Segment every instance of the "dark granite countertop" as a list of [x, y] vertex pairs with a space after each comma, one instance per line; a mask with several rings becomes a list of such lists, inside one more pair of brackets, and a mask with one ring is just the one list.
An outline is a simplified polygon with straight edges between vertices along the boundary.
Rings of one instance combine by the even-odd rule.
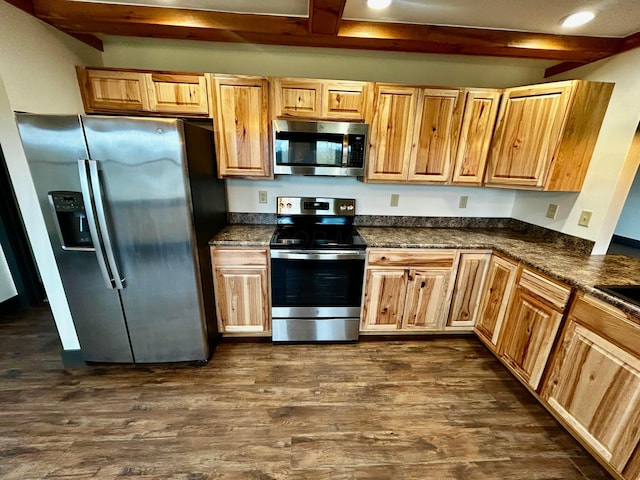
[[[640, 307], [634, 305], [594, 288], [597, 284], [615, 284], [620, 285], [640, 283], [640, 258], [634, 258], [622, 255], [608, 255], [590, 256], [557, 241], [551, 241], [506, 229], [403, 227], [371, 227], [357, 226], [358, 231], [365, 239], [369, 247], [406, 248], [445, 248], [468, 249], [489, 249], [494, 250], [578, 289], [590, 294], [640, 318]], [[213, 245], [238, 246], [256, 246], [267, 247], [274, 229], [274, 225], [232, 225], [227, 227], [209, 242]]]

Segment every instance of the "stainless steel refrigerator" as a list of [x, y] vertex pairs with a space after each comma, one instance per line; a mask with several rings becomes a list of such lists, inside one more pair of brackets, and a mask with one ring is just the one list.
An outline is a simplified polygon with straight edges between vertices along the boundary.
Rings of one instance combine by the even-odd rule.
[[217, 179], [212, 131], [178, 119], [87, 116], [55, 116], [18, 113], [16, 117], [22, 141], [85, 361], [138, 363], [192, 361], [207, 361], [216, 332], [215, 310], [208, 240], [226, 224], [226, 193], [224, 181]]

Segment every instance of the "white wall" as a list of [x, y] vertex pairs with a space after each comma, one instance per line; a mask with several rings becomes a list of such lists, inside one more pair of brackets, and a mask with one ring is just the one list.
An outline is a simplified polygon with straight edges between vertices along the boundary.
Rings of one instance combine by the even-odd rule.
[[637, 172], [622, 211], [614, 232], [616, 235], [640, 241], [640, 172]]
[[5, 2], [0, 2], [0, 139], [21, 212], [64, 349], [78, 349], [79, 345], [41, 213], [13, 116], [13, 110], [31, 111], [41, 113], [77, 113], [83, 110], [73, 66], [80, 64], [101, 65], [101, 53], [48, 26]]
[[[238, 44], [187, 42], [112, 37], [105, 41], [104, 65], [112, 67], [196, 71], [223, 73], [378, 81], [449, 86], [484, 86], [501, 87], [540, 82], [545, 68], [550, 62], [507, 59], [429, 55], [395, 52], [379, 52]], [[358, 213], [384, 215], [464, 216], [510, 217], [515, 195], [513, 191], [490, 189], [428, 186], [384, 185], [362, 184], [353, 179], [288, 177], [280, 176], [275, 181], [263, 182], [236, 180], [227, 181], [230, 211], [274, 213], [275, 209], [275, 197], [279, 195], [307, 195], [358, 198]], [[268, 204], [258, 204], [257, 189], [268, 191]], [[469, 195], [469, 206], [466, 210], [457, 208], [460, 195]], [[399, 193], [400, 199], [398, 207], [389, 207], [391, 193]]]
[[7, 300], [17, 295], [17, 291], [7, 263], [6, 258], [1, 246], [0, 247], [0, 302]]
[[[640, 117], [640, 49], [636, 49], [566, 73], [550, 80], [575, 78], [589, 80], [615, 82], [615, 88], [600, 133], [582, 191], [578, 194], [542, 194], [534, 192], [517, 192], [512, 217], [531, 223], [583, 238], [595, 241], [594, 254], [605, 254], [636, 170], [638, 159], [627, 155]], [[590, 227], [583, 227], [577, 225], [582, 210], [593, 211]], [[559, 213], [557, 220], [546, 219], [545, 214], [549, 203], [558, 203]]]

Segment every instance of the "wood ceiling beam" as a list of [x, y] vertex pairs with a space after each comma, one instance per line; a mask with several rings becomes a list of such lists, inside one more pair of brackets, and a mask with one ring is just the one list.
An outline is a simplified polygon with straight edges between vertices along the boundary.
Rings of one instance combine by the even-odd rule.
[[[345, 0], [310, 0], [311, 15], [316, 18], [320, 29], [338, 26], [336, 35], [309, 33], [309, 28], [313, 29], [313, 18], [231, 13], [167, 8], [105, 4], [64, 0], [32, 0], [36, 16], [64, 31], [90, 35], [96, 33], [111, 35], [282, 45], [449, 54], [495, 56], [553, 60], [583, 64], [618, 53], [624, 45], [624, 39], [542, 34], [470, 28], [340, 20], [338, 11]], [[331, 20], [318, 20], [321, 12]]]
[[346, 2], [346, 0], [309, 0], [309, 32], [314, 34], [337, 35]]

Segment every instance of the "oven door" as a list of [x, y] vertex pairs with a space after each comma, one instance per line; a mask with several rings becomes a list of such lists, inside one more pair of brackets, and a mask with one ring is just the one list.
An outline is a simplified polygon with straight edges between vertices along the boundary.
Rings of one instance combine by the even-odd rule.
[[309, 251], [293, 250], [271, 250], [271, 261], [273, 341], [356, 340], [358, 335], [365, 260], [366, 255], [365, 251], [342, 251], [320, 250]]

